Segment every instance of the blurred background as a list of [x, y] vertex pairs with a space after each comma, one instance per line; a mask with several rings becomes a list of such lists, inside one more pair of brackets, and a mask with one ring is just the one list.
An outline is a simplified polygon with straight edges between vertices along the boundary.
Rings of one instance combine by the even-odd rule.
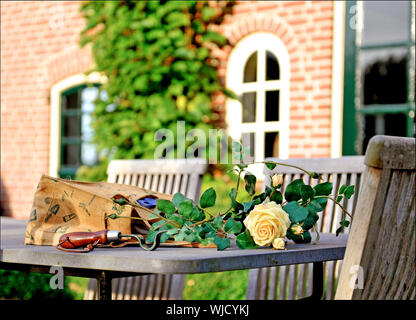
[[[413, 137], [415, 133], [415, 3], [410, 1], [133, 1], [88, 2], [68, 1], [4, 1], [1, 7], [1, 215], [22, 219], [28, 219], [36, 186], [42, 174], [92, 181], [106, 179], [105, 171], [109, 160], [152, 158], [158, 143], [153, 136], [159, 128], [168, 128], [176, 132], [176, 121], [186, 121], [186, 129], [200, 128], [206, 132], [211, 128], [224, 129], [235, 140], [245, 139], [250, 142], [251, 154], [257, 162], [269, 157], [294, 158], [335, 157], [364, 154], [369, 139], [377, 134]], [[187, 276], [184, 299], [244, 299], [248, 272], [244, 270], [225, 273]], [[0, 296], [4, 298], [33, 298], [46, 297], [82, 299], [86, 279], [68, 278], [64, 292], [58, 293], [30, 275], [1, 271]], [[218, 194], [225, 194], [236, 178], [224, 174], [226, 166], [215, 165], [204, 177], [202, 191], [213, 185]], [[27, 283], [31, 279], [35, 290], [27, 293], [11, 287], [9, 283]], [[227, 205], [227, 199], [219, 199], [219, 208]], [[252, 168], [261, 180], [261, 168]]]

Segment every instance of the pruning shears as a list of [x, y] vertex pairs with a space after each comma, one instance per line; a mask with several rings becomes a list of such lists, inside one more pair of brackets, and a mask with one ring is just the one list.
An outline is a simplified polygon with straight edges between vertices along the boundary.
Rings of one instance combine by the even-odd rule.
[[65, 234], [60, 237], [59, 242], [56, 248], [63, 251], [70, 252], [75, 252], [80, 253], [89, 252], [95, 248], [99, 244], [103, 245], [110, 244], [110, 243], [123, 241], [123, 238], [135, 238], [139, 244], [141, 248], [147, 251], [154, 251], [160, 244], [160, 237], [164, 231], [156, 232], [154, 242], [150, 244], [147, 243], [142, 235], [130, 234], [122, 234], [120, 231], [104, 229], [96, 232], [74, 232]]

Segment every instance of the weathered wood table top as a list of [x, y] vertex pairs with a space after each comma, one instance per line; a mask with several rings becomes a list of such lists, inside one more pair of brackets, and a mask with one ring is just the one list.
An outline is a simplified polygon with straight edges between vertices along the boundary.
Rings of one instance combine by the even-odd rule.
[[[276, 266], [283, 265], [318, 262], [343, 259], [347, 241], [347, 235], [343, 234], [338, 237], [332, 234], [321, 234], [319, 244], [295, 244], [289, 240], [285, 250], [275, 250], [271, 248], [264, 248], [240, 250], [232, 240], [231, 247], [223, 251], [218, 251], [214, 248], [206, 248], [160, 247], [154, 251], [145, 251], [137, 246], [128, 246], [120, 248], [96, 248], [88, 253], [69, 253], [58, 250], [52, 246], [46, 246], [24, 245], [24, 238], [27, 221], [17, 220], [0, 216], [1, 231], [0, 246], [0, 262], [5, 263], [44, 266], [59, 266], [78, 269], [112, 271], [117, 272], [179, 274], [217, 272], [222, 271]], [[315, 239], [314, 233], [311, 239]]]

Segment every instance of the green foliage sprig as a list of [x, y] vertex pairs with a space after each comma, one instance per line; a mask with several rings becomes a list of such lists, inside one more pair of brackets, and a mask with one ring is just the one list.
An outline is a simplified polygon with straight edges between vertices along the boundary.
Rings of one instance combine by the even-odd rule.
[[[342, 217], [339, 227], [336, 232], [336, 236], [349, 226], [352, 216], [340, 203], [344, 197], [348, 199], [354, 194], [354, 186], [342, 185], [335, 195], [331, 195], [333, 188], [332, 182], [321, 182], [321, 176], [317, 173], [308, 171], [300, 167], [296, 167], [318, 181], [314, 187], [305, 184], [302, 179], [297, 179], [290, 182], [282, 193], [281, 183], [276, 184], [272, 182], [262, 193], [256, 193], [256, 177], [247, 170], [247, 164], [237, 164], [235, 168], [229, 171], [236, 172], [238, 176], [235, 188], [229, 191], [230, 204], [228, 209], [221, 211], [213, 211], [216, 201], [216, 191], [212, 188], [205, 190], [197, 203], [179, 193], [173, 195], [172, 201], [159, 199], [155, 210], [147, 209], [135, 203], [131, 203], [125, 199], [113, 200], [121, 205], [129, 204], [133, 206], [142, 208], [150, 213], [150, 219], [160, 219], [152, 224], [147, 237], [147, 241], [152, 242], [157, 232], [165, 231], [161, 238], [161, 243], [171, 239], [178, 241], [198, 242], [204, 245], [215, 244], [220, 251], [230, 247], [230, 238], [236, 237], [236, 243], [238, 247], [244, 249], [258, 247], [249, 231], [244, 224], [244, 220], [253, 210], [255, 206], [272, 201], [281, 205], [284, 211], [289, 215], [290, 225], [285, 236], [296, 243], [308, 243], [312, 241], [310, 231], [313, 227], [317, 233], [317, 242], [320, 238], [316, 225], [319, 218], [318, 213], [324, 211], [328, 201], [332, 201], [342, 209]], [[249, 201], [239, 202], [236, 197], [241, 190], [244, 183], [244, 190], [249, 196]], [[264, 164], [271, 170], [280, 165], [294, 167], [295, 166], [269, 161]], [[117, 218], [117, 216], [108, 216], [108, 218]], [[345, 217], [350, 216], [350, 221]]]
[[[165, 128], [176, 134], [177, 120], [183, 120], [186, 124], [186, 131], [196, 128], [204, 130], [208, 134], [208, 130], [216, 125], [216, 116], [212, 110], [212, 96], [221, 92], [229, 96], [234, 96], [219, 81], [217, 70], [218, 61], [212, 54], [212, 50], [228, 45], [227, 39], [209, 27], [220, 24], [226, 15], [231, 13], [233, 1], [221, 1], [217, 2], [203, 1], [90, 1], [82, 4], [81, 11], [87, 23], [81, 34], [81, 45], [91, 44], [95, 65], [94, 71], [102, 72], [109, 80], [100, 88], [105, 91], [107, 98], [100, 97], [95, 103], [96, 107], [93, 115], [94, 141], [105, 158], [109, 156], [119, 159], [152, 158], [158, 143], [154, 138], [155, 132], [161, 128]], [[178, 149], [172, 146], [172, 152]]]

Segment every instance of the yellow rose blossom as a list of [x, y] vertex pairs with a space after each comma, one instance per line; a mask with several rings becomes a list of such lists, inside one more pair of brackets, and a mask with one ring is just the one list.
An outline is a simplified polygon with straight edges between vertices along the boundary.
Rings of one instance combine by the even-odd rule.
[[255, 243], [260, 246], [269, 246], [277, 238], [284, 238], [290, 225], [289, 215], [282, 209], [282, 207], [274, 202], [268, 202], [270, 203], [256, 205], [243, 222], [246, 227], [249, 231]]
[[284, 238], [275, 238], [272, 243], [273, 248], [276, 249], [281, 250], [285, 249], [285, 243]]
[[276, 174], [272, 176], [272, 186], [274, 186], [281, 185], [283, 182], [283, 176], [279, 174]]

